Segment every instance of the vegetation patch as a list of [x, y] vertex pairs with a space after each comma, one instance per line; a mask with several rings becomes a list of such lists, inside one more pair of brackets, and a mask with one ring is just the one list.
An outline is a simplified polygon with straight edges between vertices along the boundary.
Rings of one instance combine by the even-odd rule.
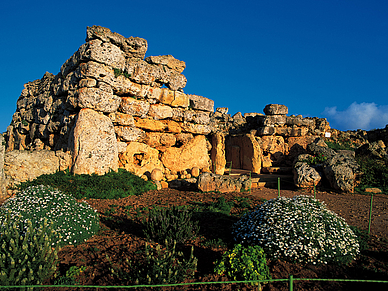
[[373, 187], [381, 189], [383, 193], [388, 193], [388, 166], [386, 162], [381, 160], [373, 159], [367, 157], [361, 156], [356, 158], [357, 161], [360, 166], [360, 171], [362, 172], [360, 184], [354, 189], [357, 191], [363, 193], [366, 188], [373, 188]]
[[268, 201], [259, 206], [256, 210], [242, 217], [234, 226], [232, 232], [237, 243], [245, 245], [257, 245], [262, 247], [265, 251], [269, 258], [301, 263], [326, 264], [331, 262], [340, 263], [348, 263], [354, 259], [359, 253], [359, 245], [357, 237], [344, 220], [326, 208], [324, 204], [315, 199], [308, 196], [296, 196], [293, 198], [279, 197]]
[[[53, 275], [56, 269], [57, 259], [57, 247], [53, 247], [55, 244], [54, 232], [51, 228], [46, 218], [38, 227], [34, 226], [30, 220], [25, 220], [21, 221], [15, 218], [10, 212], [4, 213], [0, 217], [0, 286], [35, 285], [41, 284]], [[34, 288], [27, 288], [28, 291]]]
[[72, 197], [62, 192], [51, 187], [41, 185], [39, 186], [31, 186], [20, 192], [14, 197], [7, 200], [0, 208], [0, 225], [3, 225], [5, 218], [8, 212], [14, 221], [23, 224], [27, 227], [26, 221], [31, 221], [33, 228], [40, 228], [46, 219], [50, 223], [50, 227], [55, 233], [53, 240], [53, 246], [57, 244], [63, 246], [71, 244], [76, 245], [86, 240], [95, 234], [99, 229], [99, 217], [97, 212], [85, 202], [78, 202]]
[[145, 181], [141, 178], [123, 169], [118, 169], [118, 172], [112, 171], [103, 175], [91, 174], [93, 175], [81, 174], [73, 174], [68, 171], [62, 171], [51, 174], [44, 174], [31, 181], [24, 182], [18, 185], [18, 190], [23, 190], [31, 186], [44, 185], [51, 186], [69, 194], [73, 196], [77, 199], [87, 198], [102, 199], [114, 199], [123, 198], [132, 195], [140, 195], [147, 191], [156, 189], [155, 184], [150, 181]]

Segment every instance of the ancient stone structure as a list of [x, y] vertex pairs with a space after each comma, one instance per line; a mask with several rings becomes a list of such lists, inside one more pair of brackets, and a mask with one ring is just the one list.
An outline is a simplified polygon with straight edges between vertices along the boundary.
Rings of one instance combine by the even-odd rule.
[[210, 133], [210, 113], [214, 111], [214, 102], [206, 97], [185, 94], [183, 90], [187, 81], [182, 73], [186, 64], [170, 55], [144, 57], [147, 50], [147, 41], [141, 38], [133, 37], [126, 38], [103, 27], [94, 26], [87, 28], [86, 42], [62, 66], [57, 76], [47, 73], [39, 80], [27, 83], [17, 102], [17, 108], [6, 134], [7, 152], [18, 150], [36, 151], [40, 150], [55, 151], [59, 150], [71, 154], [72, 160], [69, 167], [76, 174], [103, 174], [121, 167], [140, 175], [150, 175], [153, 170], [157, 169], [174, 177], [184, 171], [190, 171], [194, 167], [207, 172], [210, 166], [210, 159], [208, 153], [210, 145], [204, 136]]
[[[67, 169], [78, 174], [101, 174], [123, 168], [147, 179], [152, 179], [161, 187], [188, 184], [206, 185], [202, 189], [213, 189], [215, 184], [226, 191], [243, 187], [245, 183], [211, 175], [210, 171], [223, 176], [226, 167], [243, 169], [256, 173], [269, 172], [269, 167], [293, 166], [295, 158], [302, 154], [310, 153], [315, 150], [308, 147], [319, 137], [324, 137], [326, 133], [331, 133], [331, 140], [350, 139], [359, 145], [368, 144], [368, 137], [377, 143], [367, 150], [386, 158], [387, 129], [372, 133], [362, 131], [355, 133], [344, 133], [331, 128], [325, 118], [305, 118], [288, 114], [288, 109], [285, 105], [269, 104], [264, 108], [263, 113], [228, 114], [228, 108], [220, 107], [214, 111], [214, 101], [198, 95], [186, 94], [183, 90], [187, 81], [183, 74], [186, 64], [170, 55], [145, 57], [148, 45], [145, 39], [134, 37], [127, 38], [102, 27], [94, 26], [87, 28], [86, 42], [64, 63], [57, 75], [47, 73], [39, 80], [27, 83], [17, 102], [17, 109], [5, 134], [0, 155], [1, 186], [3, 190], [19, 182], [34, 178], [41, 174]], [[319, 179], [314, 171], [301, 164], [297, 171], [305, 178], [295, 182], [299, 187], [317, 185]], [[333, 164], [326, 176], [337, 177], [339, 172]], [[342, 186], [333, 181], [333, 187], [337, 189], [351, 189], [348, 185]], [[336, 164], [349, 161], [344, 158], [338, 158]], [[177, 179], [184, 179], [191, 182], [173, 182]]]

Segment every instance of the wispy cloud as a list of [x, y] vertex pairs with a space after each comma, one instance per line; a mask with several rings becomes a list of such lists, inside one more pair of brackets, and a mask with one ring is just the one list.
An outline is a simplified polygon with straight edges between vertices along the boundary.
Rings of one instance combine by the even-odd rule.
[[370, 130], [376, 128], [384, 128], [388, 122], [388, 105], [378, 105], [374, 103], [365, 103], [365, 102], [358, 104], [357, 102], [353, 102], [348, 108], [343, 111], [338, 111], [336, 106], [332, 107], [326, 107], [323, 113], [327, 118], [330, 123], [331, 127], [334, 128], [345, 131], [346, 130], [358, 130], [356, 129]]

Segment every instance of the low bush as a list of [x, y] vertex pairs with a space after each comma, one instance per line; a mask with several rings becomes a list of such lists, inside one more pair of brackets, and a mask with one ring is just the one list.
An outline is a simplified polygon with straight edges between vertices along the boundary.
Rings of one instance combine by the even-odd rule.
[[44, 185], [51, 186], [69, 194], [78, 199], [86, 198], [103, 199], [116, 199], [126, 197], [132, 195], [140, 195], [145, 192], [151, 190], [155, 190], [156, 186], [150, 181], [145, 181], [141, 178], [123, 169], [120, 169], [116, 172], [112, 171], [103, 175], [92, 174], [92, 175], [83, 174], [79, 175], [70, 173], [69, 171], [59, 172], [52, 174], [45, 174], [38, 177], [34, 180], [21, 183], [18, 187], [19, 191], [25, 189], [31, 186]]
[[197, 235], [199, 227], [198, 228], [198, 223], [192, 220], [192, 212], [185, 207], [174, 206], [169, 208], [161, 207], [156, 207], [150, 210], [148, 214], [143, 221], [143, 231], [147, 239], [150, 239], [156, 242], [162, 243], [166, 242], [169, 246], [175, 241], [179, 243], [183, 243], [188, 240], [193, 238]]
[[221, 275], [225, 275], [231, 280], [245, 280], [249, 281], [260, 280], [264, 280], [271, 279], [271, 275], [270, 275], [266, 260], [266, 256], [263, 249], [258, 246], [249, 246], [245, 247], [240, 244], [236, 244], [234, 248], [224, 253], [221, 260], [217, 261], [214, 269], [215, 273]]
[[353, 260], [359, 253], [359, 245], [357, 237], [344, 220], [326, 208], [324, 204], [313, 198], [308, 196], [296, 196], [293, 198], [279, 197], [268, 201], [262, 204], [254, 211], [242, 217], [233, 227], [232, 233], [236, 242], [245, 245], [257, 245], [262, 247], [270, 259], [281, 259], [293, 262], [319, 264], [326, 264], [330, 262], [341, 263], [347, 263]]
[[76, 245], [84, 241], [94, 235], [99, 229], [99, 217], [97, 212], [87, 204], [83, 202], [79, 203], [72, 197], [50, 187], [40, 185], [27, 188], [6, 201], [0, 208], [0, 225], [5, 214], [9, 212], [15, 221], [22, 222], [30, 220], [34, 228], [39, 228], [43, 223], [46, 218], [55, 232], [53, 240], [53, 245], [57, 243], [61, 246], [72, 244]]
[[[34, 227], [30, 220], [19, 221], [15, 216], [10, 213], [5, 214], [4, 216], [0, 218], [0, 286], [31, 285], [40, 285], [55, 272], [58, 257], [57, 254], [57, 247], [53, 247], [54, 243], [54, 232], [51, 228], [46, 218], [38, 227]], [[11, 290], [24, 290], [19, 287]], [[34, 288], [29, 288], [26, 290], [31, 290]]]
[[119, 268], [112, 265], [111, 271], [115, 276], [123, 281], [133, 283], [137, 285], [142, 284], [153, 285], [160, 284], [181, 283], [187, 278], [193, 277], [197, 269], [197, 259], [193, 254], [193, 246], [191, 249], [191, 253], [188, 259], [186, 259], [183, 253], [176, 251], [176, 241], [171, 246], [163, 249], [158, 244], [155, 248], [151, 247], [146, 243], [144, 252], [141, 254], [141, 258], [134, 262], [127, 259], [126, 261], [121, 263]]
[[362, 172], [360, 184], [355, 189], [359, 192], [364, 192], [366, 188], [373, 187], [380, 188], [384, 193], [388, 193], [388, 167], [387, 163], [381, 160], [371, 159], [367, 157], [360, 156], [357, 157], [357, 161], [360, 166], [360, 171]]

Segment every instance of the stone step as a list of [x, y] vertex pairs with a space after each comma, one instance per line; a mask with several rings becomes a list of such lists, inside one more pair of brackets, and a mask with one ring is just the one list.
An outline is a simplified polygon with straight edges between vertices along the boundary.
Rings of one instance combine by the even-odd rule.
[[[287, 174], [280, 174], [277, 172], [271, 172], [273, 173], [261, 174], [251, 173], [252, 187], [253, 188], [273, 187], [277, 187], [278, 179], [279, 177], [281, 182], [292, 183], [293, 179], [293, 175]], [[223, 174], [229, 176], [227, 175], [238, 177], [236, 176], [245, 175], [249, 176], [250, 171], [241, 169], [231, 169], [230, 172], [227, 168]]]

